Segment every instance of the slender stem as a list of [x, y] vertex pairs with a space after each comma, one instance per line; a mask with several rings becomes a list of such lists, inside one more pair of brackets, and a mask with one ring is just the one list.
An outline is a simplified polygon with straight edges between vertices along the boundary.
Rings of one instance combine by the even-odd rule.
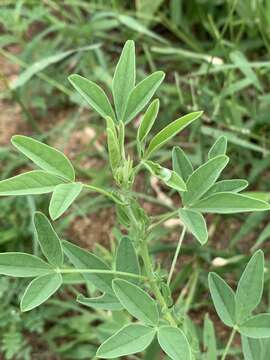
[[159, 218], [159, 220], [154, 223], [152, 223], [149, 227], [149, 231], [154, 229], [156, 227], [160, 225], [166, 221], [174, 217], [178, 214], [178, 209], [173, 211], [163, 215], [163, 216]]
[[167, 285], [171, 285], [170, 284], [174, 271], [181, 247], [185, 234], [186, 230], [186, 227], [184, 226], [181, 233], [179, 240], [174, 256], [171, 267], [168, 278], [167, 283]]
[[233, 328], [227, 343], [226, 347], [222, 356], [221, 360], [225, 360], [226, 356], [227, 356], [231, 346], [233, 340], [236, 332], [236, 328]]
[[88, 269], [76, 269], [70, 268], [72, 269], [58, 269], [58, 272], [61, 273], [65, 274], [66, 273], [79, 273], [98, 274], [109, 274], [123, 276], [145, 280], [147, 281], [148, 279], [147, 277], [131, 273], [124, 272], [111, 270], [106, 270]]
[[165, 316], [169, 322], [172, 326], [177, 326], [177, 325], [173, 317], [168, 310], [168, 307], [165, 300], [162, 295], [158, 286], [156, 282], [155, 277], [153, 273], [152, 265], [147, 245], [146, 239], [144, 239], [141, 245], [141, 253], [145, 268], [146, 273], [148, 277], [151, 288], [160, 306], [164, 311], [165, 309]]

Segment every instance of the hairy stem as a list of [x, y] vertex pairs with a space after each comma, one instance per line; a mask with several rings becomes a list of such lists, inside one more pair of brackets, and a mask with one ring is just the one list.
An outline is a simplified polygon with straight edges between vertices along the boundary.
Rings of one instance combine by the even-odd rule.
[[227, 356], [231, 346], [233, 340], [236, 332], [236, 330], [237, 329], [233, 328], [227, 343], [226, 347], [222, 356], [221, 360], [225, 360], [226, 356]]
[[179, 240], [174, 256], [171, 267], [168, 278], [167, 283], [167, 285], [170, 285], [171, 280], [173, 275], [176, 264], [180, 251], [181, 247], [186, 231], [186, 227], [184, 226], [181, 233]]
[[172, 326], [176, 326], [177, 325], [173, 317], [170, 313], [166, 302], [162, 295], [160, 290], [156, 282], [155, 277], [153, 271], [152, 264], [149, 253], [147, 244], [146, 239], [144, 239], [141, 245], [141, 253], [145, 268], [146, 273], [152, 290], [161, 308], [164, 312], [164, 314], [166, 318]]

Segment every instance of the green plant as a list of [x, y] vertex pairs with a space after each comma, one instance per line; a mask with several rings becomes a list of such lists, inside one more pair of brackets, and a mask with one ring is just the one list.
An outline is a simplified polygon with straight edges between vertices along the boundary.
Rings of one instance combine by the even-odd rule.
[[[113, 190], [76, 181], [74, 168], [64, 154], [53, 148], [29, 137], [17, 135], [12, 138], [12, 144], [41, 169], [27, 172], [0, 182], [0, 196], [30, 195], [52, 193], [49, 208], [50, 217], [56, 221], [70, 206], [83, 190], [98, 192], [108, 197], [115, 205], [117, 211], [119, 242], [110, 264], [94, 254], [58, 237], [48, 218], [42, 212], [35, 212], [33, 221], [43, 258], [25, 253], [7, 252], [0, 254], [0, 273], [7, 276], [34, 278], [27, 287], [21, 299], [21, 311], [28, 311], [40, 305], [53, 295], [63, 285], [63, 277], [69, 274], [80, 274], [86, 283], [102, 294], [97, 297], [86, 297], [79, 293], [77, 300], [80, 304], [96, 309], [115, 311], [126, 310], [129, 316], [120, 329], [101, 344], [96, 353], [97, 357], [108, 359], [143, 352], [156, 338], [162, 350], [173, 360], [186, 360], [200, 358], [205, 355], [198, 347], [191, 320], [178, 302], [173, 302], [172, 281], [185, 233], [190, 232], [201, 245], [205, 245], [208, 239], [207, 225], [203, 214], [209, 213], [228, 214], [243, 212], [270, 210], [269, 204], [249, 194], [240, 193], [249, 184], [243, 179], [217, 180], [230, 160], [226, 154], [227, 140], [221, 135], [209, 151], [207, 160], [195, 170], [184, 150], [175, 146], [172, 152], [172, 170], [150, 159], [169, 141], [201, 116], [201, 111], [192, 112], [171, 122], [147, 142], [158, 113], [160, 102], [156, 99], [152, 101], [142, 117], [137, 133], [137, 157], [131, 158], [125, 145], [125, 127], [146, 107], [164, 78], [164, 73], [160, 71], [155, 72], [136, 85], [134, 41], [127, 41], [115, 70], [112, 85], [114, 108], [105, 92], [95, 83], [79, 75], [70, 75], [69, 81], [106, 122], [109, 161], [116, 186]], [[269, 326], [269, 314], [251, 315], [262, 297], [264, 264], [262, 251], [257, 251], [248, 264], [239, 282], [236, 293], [215, 273], [209, 274], [209, 286], [216, 310], [222, 321], [233, 330], [222, 356], [224, 360], [228, 352], [235, 332], [239, 331], [244, 337], [243, 343], [246, 351], [249, 339], [270, 337]], [[134, 180], [144, 169], [180, 195], [181, 204], [177, 210], [161, 215], [157, 220], [148, 215], [139, 202], [133, 191]], [[175, 215], [179, 215], [182, 225], [182, 230], [169, 272], [159, 268], [150, 255], [148, 241], [158, 226]], [[207, 317], [205, 323], [205, 340], [209, 356], [217, 359], [213, 327]]]

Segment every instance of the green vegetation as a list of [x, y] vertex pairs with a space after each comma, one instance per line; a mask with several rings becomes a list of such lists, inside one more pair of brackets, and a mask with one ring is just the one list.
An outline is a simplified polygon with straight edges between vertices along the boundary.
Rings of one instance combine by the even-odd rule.
[[[0, 72], [2, 81], [0, 127], [1, 180], [0, 185], [0, 272], [3, 276], [0, 280], [0, 325], [1, 329], [0, 350], [4, 359], [30, 359], [38, 352], [39, 357], [74, 359], [120, 358], [127, 355], [132, 359], [162, 359], [162, 352], [169, 359], [243, 359], [268, 359], [270, 348], [269, 282], [267, 256], [269, 201], [268, 168], [270, 163], [268, 110], [270, 102], [268, 88], [270, 8], [267, 1], [173, 1], [138, 1], [135, 5], [125, 1], [84, 1], [58, 2], [49, 0], [41, 4], [24, 1], [6, 1], [1, 4], [0, 20], [3, 31], [0, 37], [2, 65]], [[14, 121], [14, 128], [11, 132], [7, 125]]]

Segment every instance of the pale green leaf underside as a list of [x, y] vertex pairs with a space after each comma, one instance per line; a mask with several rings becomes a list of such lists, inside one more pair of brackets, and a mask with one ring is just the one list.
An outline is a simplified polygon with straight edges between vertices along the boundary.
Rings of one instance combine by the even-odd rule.
[[198, 111], [199, 112], [193, 112], [186, 115], [176, 120], [169, 124], [157, 134], [154, 136], [152, 140], [151, 140], [146, 152], [145, 157], [146, 158], [150, 157], [152, 154], [160, 148], [177, 134], [190, 124], [201, 116], [202, 112]]
[[52, 174], [42, 170], [34, 170], [29, 172], [21, 174], [5, 180], [0, 181], [0, 196], [14, 195], [18, 196], [19, 195], [32, 195], [49, 193], [53, 191], [55, 187], [64, 181]]
[[243, 212], [259, 211], [270, 210], [269, 204], [263, 201], [248, 197], [247, 196], [235, 193], [229, 193], [223, 192], [225, 193], [217, 193], [210, 196], [195, 203], [191, 207], [195, 210], [206, 213], [216, 213], [225, 214]]
[[248, 263], [238, 283], [236, 294], [236, 308], [237, 320], [239, 324], [244, 320], [249, 317], [252, 311], [256, 308], [260, 301], [262, 296], [264, 279], [264, 255], [262, 251], [258, 250], [252, 257]]
[[82, 96], [94, 110], [96, 110], [104, 119], [108, 116], [115, 120], [115, 115], [107, 96], [103, 90], [103, 89], [93, 82], [77, 74], [73, 74], [68, 78], [71, 83], [74, 87]]
[[228, 326], [234, 326], [235, 322], [235, 296], [233, 291], [225, 281], [221, 277], [214, 273], [210, 273], [208, 277], [208, 281], [211, 295], [216, 310], [221, 320]]
[[229, 160], [228, 156], [222, 155], [209, 160], [194, 171], [188, 179], [187, 184], [186, 182], [187, 188], [187, 192], [183, 193], [183, 198], [184, 204], [189, 206], [193, 204], [201, 198], [211, 187], [216, 181], [227, 164]]
[[33, 277], [47, 274], [54, 271], [52, 266], [36, 256], [24, 253], [13, 252], [0, 253], [0, 274], [17, 277]]
[[69, 183], [67, 184], [61, 184], [55, 187], [52, 196], [49, 207], [49, 213], [52, 219], [55, 220], [58, 218], [66, 211], [79, 195], [82, 190], [83, 186], [83, 184], [79, 183]]
[[267, 314], [262, 314], [256, 315], [250, 318], [246, 321], [240, 326], [239, 327], [239, 332], [243, 335], [248, 337], [257, 339], [268, 338], [270, 337], [270, 314], [266, 313]]
[[163, 326], [158, 329], [158, 341], [161, 347], [166, 354], [173, 360], [191, 360], [191, 350], [187, 339], [183, 331], [177, 328], [169, 326]]
[[11, 141], [14, 146], [38, 166], [42, 169], [64, 178], [71, 181], [74, 181], [75, 177], [74, 169], [70, 161], [64, 154], [57, 150], [53, 148], [30, 137], [19, 135], [13, 136]]
[[131, 324], [124, 327], [104, 342], [99, 348], [96, 355], [100, 358], [109, 359], [124, 356], [141, 352], [149, 346], [153, 339], [155, 335], [155, 329], [143, 325], [135, 324]]
[[118, 120], [123, 120], [123, 116], [125, 111], [128, 98], [135, 85], [135, 46], [134, 41], [128, 40], [125, 44], [120, 57], [117, 65], [115, 71], [113, 79], [112, 86], [114, 101], [115, 106]]
[[26, 289], [22, 298], [20, 305], [21, 311], [25, 312], [31, 310], [45, 302], [47, 300], [57, 291], [62, 284], [62, 278], [61, 274], [57, 273], [52, 273], [54, 274], [49, 274], [41, 276], [31, 281], [31, 282]]
[[125, 113], [123, 121], [128, 122], [134, 118], [147, 104], [151, 99], [157, 89], [163, 80], [165, 75], [162, 71], [156, 71], [140, 82], [135, 87], [132, 91], [129, 96]]
[[116, 297], [108, 294], [104, 294], [98, 297], [94, 298], [87, 298], [80, 294], [77, 298], [77, 301], [81, 304], [89, 307], [94, 309], [109, 310], [113, 311], [117, 310], [121, 310], [124, 308], [123, 307]]
[[[87, 269], [106, 270], [110, 270], [108, 266], [97, 256], [71, 243], [66, 241], [62, 241], [62, 244], [65, 254], [73, 265], [78, 269]], [[111, 284], [114, 277], [110, 274], [92, 274], [82, 273], [85, 280], [91, 282], [100, 290], [110, 294], [114, 296], [114, 293], [112, 289]]]
[[140, 320], [146, 324], [153, 325], [157, 325], [159, 318], [158, 310], [156, 302], [143, 290], [137, 286], [125, 280], [119, 279], [115, 279], [113, 282], [113, 289], [116, 295], [120, 302], [127, 311], [136, 318]]
[[34, 223], [37, 235], [38, 241], [44, 255], [47, 259], [49, 263], [56, 267], [60, 267], [63, 263], [63, 252], [60, 240], [57, 235], [50, 222], [44, 214], [40, 212], [36, 212], [34, 216]]
[[195, 237], [202, 245], [206, 243], [208, 239], [208, 233], [206, 223], [204, 218], [200, 213], [193, 210], [187, 209], [179, 209], [179, 213], [181, 221], [182, 221], [187, 228]]

